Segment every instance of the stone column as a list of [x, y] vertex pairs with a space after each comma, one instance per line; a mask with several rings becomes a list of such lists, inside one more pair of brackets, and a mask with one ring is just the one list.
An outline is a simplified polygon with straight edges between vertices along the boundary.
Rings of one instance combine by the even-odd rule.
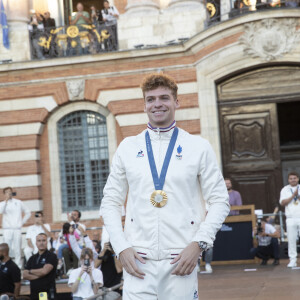
[[220, 3], [220, 9], [221, 21], [225, 21], [225, 20], [229, 19], [229, 13], [231, 9], [231, 4], [230, 0], [221, 0]]
[[159, 7], [158, 0], [128, 0], [128, 3], [126, 7], [126, 14], [141, 16], [143, 16], [150, 13], [153, 14], [158, 14], [159, 12]]
[[4, 2], [5, 9], [7, 16], [9, 31], [9, 35], [10, 49], [7, 50], [7, 53], [2, 53], [5, 55], [5, 59], [12, 59], [13, 62], [30, 60], [30, 52], [29, 35], [27, 26], [29, 21], [29, 0], [8, 0]]
[[171, 0], [169, 4], [168, 9], [174, 11], [191, 11], [199, 9], [204, 9], [204, 5], [202, 0]]

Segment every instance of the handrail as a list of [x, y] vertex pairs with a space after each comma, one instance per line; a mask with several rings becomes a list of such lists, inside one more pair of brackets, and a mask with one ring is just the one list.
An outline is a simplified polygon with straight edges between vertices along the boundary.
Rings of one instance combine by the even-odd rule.
[[121, 283], [119, 284], [109, 288], [105, 288], [104, 286], [103, 291], [100, 292], [95, 295], [91, 296], [87, 298], [84, 299], [87, 300], [93, 300], [100, 296], [103, 296], [107, 294], [108, 292], [116, 290], [120, 288], [123, 284], [124, 283]]
[[102, 24], [92, 25], [88, 24], [65, 26], [61, 26], [53, 28], [45, 27], [47, 28], [29, 27], [29, 33], [31, 53], [31, 59], [40, 59], [60, 57], [66, 57], [87, 54], [94, 54], [102, 52], [117, 51], [118, 49], [117, 24], [112, 24], [108, 25], [103, 23]]

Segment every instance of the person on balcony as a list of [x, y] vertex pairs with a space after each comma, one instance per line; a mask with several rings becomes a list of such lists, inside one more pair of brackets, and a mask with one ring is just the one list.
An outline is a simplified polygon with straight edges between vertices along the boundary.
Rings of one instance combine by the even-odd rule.
[[285, 5], [286, 7], [295, 8], [299, 6], [299, 0], [285, 0]]
[[90, 16], [88, 12], [84, 11], [84, 7], [82, 3], [79, 2], [76, 7], [77, 8], [77, 12], [71, 17], [71, 20], [70, 24], [73, 25], [79, 26], [85, 24], [90, 24]]
[[116, 7], [114, 6], [110, 6], [110, 5], [109, 1], [106, 0], [103, 2], [104, 8], [101, 12], [102, 12], [103, 21], [107, 24], [105, 25], [113, 25], [117, 23], [117, 19], [119, 18], [119, 13]]
[[51, 18], [50, 16], [50, 12], [46, 11], [43, 15], [42, 17], [43, 19], [43, 24], [46, 31], [50, 32], [50, 30], [56, 27], [55, 19]]
[[104, 21], [106, 26], [110, 26], [108, 30], [112, 32], [113, 34], [109, 40], [105, 40], [105, 49], [108, 50], [118, 50], [118, 45], [117, 24], [117, 20], [119, 17], [119, 13], [116, 7], [114, 6], [110, 6], [110, 5], [109, 1], [105, 0], [103, 1], [104, 9], [100, 12], [102, 13], [103, 21]]
[[44, 34], [44, 29], [43, 20], [40, 14], [33, 11], [32, 12], [32, 13], [28, 27], [30, 34], [32, 52], [32, 56], [33, 58], [44, 59], [44, 48], [39, 45], [40, 39]]

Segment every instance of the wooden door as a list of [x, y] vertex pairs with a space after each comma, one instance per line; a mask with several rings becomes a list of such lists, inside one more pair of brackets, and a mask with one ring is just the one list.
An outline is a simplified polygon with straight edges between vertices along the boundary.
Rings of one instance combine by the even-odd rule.
[[242, 196], [243, 204], [254, 204], [256, 209], [262, 209], [266, 213], [271, 213], [276, 205], [278, 205], [280, 189], [282, 188], [282, 182], [280, 158], [279, 136], [277, 118], [276, 103], [267, 104], [243, 105], [241, 103], [237, 106], [225, 104], [219, 107], [221, 138], [223, 166], [224, 176], [232, 179], [234, 189], [239, 191]]

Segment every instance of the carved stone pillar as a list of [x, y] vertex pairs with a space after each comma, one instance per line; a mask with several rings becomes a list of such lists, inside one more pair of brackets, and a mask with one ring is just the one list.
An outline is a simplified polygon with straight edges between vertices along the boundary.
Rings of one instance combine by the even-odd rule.
[[168, 9], [174, 11], [191, 11], [197, 9], [204, 9], [203, 1], [201, 0], [171, 0], [171, 1], [169, 4]]
[[221, 21], [225, 21], [225, 20], [229, 19], [229, 13], [231, 9], [231, 1], [229, 0], [221, 0], [220, 3], [220, 7]]
[[126, 7], [126, 14], [137, 15], [142, 16], [140, 15], [145, 15], [150, 13], [154, 14], [158, 14], [159, 12], [159, 5], [157, 0], [128, 0], [128, 3]]
[[[9, 31], [9, 36], [10, 48], [6, 56], [14, 61], [25, 61], [30, 59], [30, 49], [28, 27], [27, 27], [29, 20], [29, 0], [23, 0], [21, 1], [17, 0], [8, 0], [4, 2], [5, 8], [7, 16]], [[19, 50], [22, 49], [22, 51]]]

